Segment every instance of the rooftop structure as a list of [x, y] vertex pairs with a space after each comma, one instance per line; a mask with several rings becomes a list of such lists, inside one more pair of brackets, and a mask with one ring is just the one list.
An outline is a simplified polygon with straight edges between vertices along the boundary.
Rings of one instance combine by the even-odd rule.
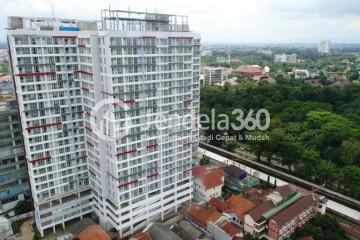
[[117, 10], [105, 9], [101, 11], [101, 22], [102, 30], [132, 31], [145, 31], [152, 32], [156, 31], [171, 32], [189, 32], [188, 18], [187, 16], [179, 15], [164, 14], [143, 12], [131, 11]]

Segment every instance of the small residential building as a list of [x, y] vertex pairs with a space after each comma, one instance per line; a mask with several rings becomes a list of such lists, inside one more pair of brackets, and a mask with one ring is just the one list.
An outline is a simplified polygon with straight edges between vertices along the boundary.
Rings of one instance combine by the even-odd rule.
[[232, 195], [227, 201], [230, 207], [230, 210], [227, 210], [224, 214], [224, 215], [229, 217], [232, 222], [242, 227], [243, 227], [244, 223], [244, 218], [245, 214], [249, 212], [251, 210], [256, 207], [256, 205], [248, 200], [240, 196], [234, 195]]
[[201, 175], [197, 178], [193, 179], [193, 197], [195, 201], [203, 201], [208, 202], [211, 198], [215, 198], [220, 197], [222, 192], [222, 188], [224, 184], [224, 175], [217, 171], [210, 171], [212, 172], [207, 172]]
[[201, 85], [211, 85], [220, 83], [227, 80], [228, 78], [228, 69], [223, 67], [204, 67], [203, 69], [204, 77], [202, 82], [201, 80]]
[[293, 71], [294, 77], [295, 79], [299, 79], [303, 80], [311, 78], [309, 77], [311, 76], [309, 71], [305, 69], [294, 69]]
[[208, 229], [209, 222], [214, 223], [218, 221], [222, 218], [224, 218], [220, 212], [219, 213], [215, 207], [207, 208], [205, 208], [199, 205], [193, 204], [192, 204], [186, 212], [185, 216], [189, 221], [197, 227], [203, 230], [204, 231], [209, 232]]
[[236, 238], [234, 237], [239, 237], [239, 238], [243, 237], [242, 231], [240, 227], [226, 219], [222, 219], [222, 220], [217, 222], [216, 224], [211, 222], [209, 222], [208, 230], [209, 230], [211, 238], [215, 240], [230, 240]]
[[250, 234], [255, 237], [260, 237], [265, 234], [266, 234], [266, 226], [267, 221], [266, 220], [262, 215], [271, 209], [275, 207], [276, 206], [272, 203], [273, 202], [269, 200], [264, 202], [263, 202], [247, 213], [244, 217], [244, 231]]
[[275, 54], [274, 57], [274, 62], [281, 63], [290, 63], [295, 64], [297, 61], [297, 55], [295, 54], [291, 54], [289, 55], [284, 53], [282, 54]]

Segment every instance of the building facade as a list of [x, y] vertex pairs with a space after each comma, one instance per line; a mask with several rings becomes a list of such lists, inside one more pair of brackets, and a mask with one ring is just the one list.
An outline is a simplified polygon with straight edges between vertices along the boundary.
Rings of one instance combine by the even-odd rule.
[[274, 62], [281, 63], [289, 63], [293, 64], [297, 63], [297, 55], [295, 54], [289, 54], [291, 55], [283, 54], [275, 54], [274, 57]]
[[183, 203], [191, 200], [192, 185], [191, 178], [192, 155], [197, 152], [198, 142], [199, 87], [200, 35], [190, 32], [186, 16], [181, 16], [112, 10], [102, 10], [100, 22], [88, 22], [64, 19], [45, 19], [11, 18], [8, 38], [19, 106], [32, 193], [34, 199], [36, 224], [41, 233], [49, 229], [55, 231], [57, 227], [65, 227], [67, 222], [95, 212], [104, 228], [114, 229], [123, 237], [145, 227], [153, 220], [179, 208]]
[[329, 41], [321, 41], [318, 46], [318, 52], [321, 54], [327, 55], [330, 54], [331, 42]]
[[209, 85], [218, 84], [228, 79], [228, 69], [221, 67], [204, 67], [203, 71], [204, 73], [204, 78], [202, 82], [201, 81], [201, 85]]
[[0, 212], [4, 212], [14, 208], [19, 201], [24, 200], [26, 195], [28, 195], [29, 187], [27, 177], [26, 163], [24, 155], [22, 136], [22, 132], [20, 124], [19, 116], [15, 100], [0, 101]]

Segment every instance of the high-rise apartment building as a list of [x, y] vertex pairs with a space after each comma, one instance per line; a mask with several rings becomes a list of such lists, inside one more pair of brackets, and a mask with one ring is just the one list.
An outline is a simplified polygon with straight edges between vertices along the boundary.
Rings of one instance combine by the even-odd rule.
[[1, 96], [6, 99], [0, 99], [0, 213], [3, 212], [8, 211], [15, 207], [18, 202], [25, 199], [28, 194], [29, 188], [27, 177], [27, 173], [23, 147], [22, 132], [20, 125], [19, 114], [17, 109], [16, 102], [11, 95], [3, 95]]
[[319, 44], [318, 48], [318, 52], [321, 54], [328, 55], [326, 54], [330, 54], [330, 50], [331, 46], [330, 48], [331, 44], [330, 41], [321, 41]]
[[152, 221], [178, 209], [184, 203], [190, 201], [192, 189], [191, 176], [192, 157], [198, 146], [200, 38], [198, 34], [190, 32], [186, 16], [112, 10], [102, 10], [100, 22], [87, 22], [78, 20], [10, 17], [8, 39], [19, 107], [32, 194], [34, 199], [36, 224], [41, 233], [65, 226], [70, 221], [94, 212], [104, 227], [116, 229], [122, 237], [141, 229]]
[[204, 67], [203, 70], [204, 77], [203, 81], [201, 78], [200, 83], [202, 85], [210, 85], [222, 83], [222, 82], [227, 80], [228, 78], [228, 70], [227, 68], [219, 67]]

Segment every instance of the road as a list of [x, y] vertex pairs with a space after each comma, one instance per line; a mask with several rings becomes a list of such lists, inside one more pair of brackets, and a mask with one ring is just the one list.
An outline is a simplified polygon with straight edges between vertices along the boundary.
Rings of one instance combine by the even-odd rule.
[[[269, 175], [263, 172], [256, 170], [253, 168], [230, 159], [222, 156], [211, 151], [206, 150], [203, 148], [199, 148], [199, 152], [203, 154], [204, 154], [212, 159], [228, 165], [235, 165], [239, 167], [247, 172], [251, 175], [255, 176], [261, 179], [262, 180], [267, 181], [269, 176], [269, 179], [270, 183], [274, 184], [276, 180], [276, 184], [277, 186], [281, 186], [287, 184], [288, 184], [288, 182], [275, 177]], [[360, 213], [358, 210], [351, 208], [332, 200], [328, 199], [328, 203], [327, 207], [333, 211], [352, 219], [356, 221], [360, 221]]]

